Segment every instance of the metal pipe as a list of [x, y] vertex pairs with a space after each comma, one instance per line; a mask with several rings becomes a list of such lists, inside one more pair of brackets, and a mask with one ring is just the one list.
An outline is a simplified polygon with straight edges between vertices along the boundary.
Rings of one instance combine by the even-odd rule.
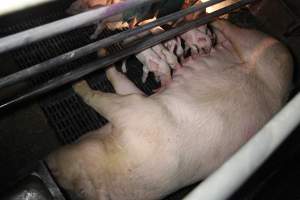
[[123, 40], [140, 33], [144, 32], [153, 28], [157, 26], [160, 26], [183, 17], [196, 11], [204, 11], [206, 8], [221, 2], [225, 0], [211, 0], [211, 1], [198, 5], [193, 6], [187, 9], [176, 12], [158, 19], [150, 23], [143, 26], [138, 27], [132, 30], [128, 30], [114, 35], [98, 41], [90, 44], [86, 46], [79, 48], [63, 54], [56, 57], [23, 70], [17, 72], [2, 78], [0, 78], [0, 89], [14, 84], [20, 81], [25, 80], [48, 70], [54, 69], [60, 65], [72, 61], [96, 51], [101, 48], [104, 48], [116, 43], [123, 41]]
[[128, 9], [134, 8], [142, 4], [146, 3], [160, 1], [158, 0], [127, 0], [127, 1], [115, 4], [108, 6], [95, 9], [73, 16], [66, 18], [50, 23], [11, 35], [0, 39], [0, 54], [7, 51], [36, 42], [49, 37], [65, 32], [72, 30], [77, 28], [106, 18], [120, 13]]
[[89, 64], [53, 79], [35, 88], [29, 92], [23, 95], [21, 95], [5, 103], [0, 105], [0, 110], [5, 109], [9, 107], [17, 104], [24, 101], [44, 94], [55, 89], [60, 87], [64, 85], [75, 81], [87, 75], [100, 69], [104, 68], [117, 62], [131, 55], [135, 54], [160, 43], [168, 39], [176, 36], [194, 28], [195, 27], [206, 24], [212, 21], [217, 17], [221, 16], [243, 6], [244, 6], [256, 0], [241, 0], [239, 2], [227, 7], [221, 9], [203, 17], [199, 19], [185, 24], [179, 27], [169, 30], [158, 35], [153, 36], [130, 47], [124, 49], [114, 54]]
[[216, 171], [199, 185], [196, 189], [189, 194], [184, 200], [197, 200], [201, 199], [210, 200], [221, 200], [228, 199], [266, 160], [284, 141], [297, 126], [300, 122], [300, 93], [286, 106], [266, 125], [245, 145]]
[[23, 1], [17, 0], [1, 0], [0, 3], [0, 16], [1, 16], [15, 12], [23, 9], [35, 6], [49, 2], [53, 2], [56, 0], [21, 0]]

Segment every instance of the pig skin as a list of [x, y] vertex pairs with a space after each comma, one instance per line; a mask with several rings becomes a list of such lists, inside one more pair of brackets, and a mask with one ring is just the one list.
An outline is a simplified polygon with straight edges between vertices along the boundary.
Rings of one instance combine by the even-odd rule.
[[214, 22], [214, 28], [218, 39], [216, 47], [212, 49], [211, 54], [187, 59], [182, 63], [182, 67], [176, 70], [172, 81], [165, 89], [151, 96], [147, 97], [132, 83], [122, 74], [112, 68], [107, 71], [107, 75], [118, 94], [105, 93], [91, 90], [85, 81], [74, 86], [75, 91], [82, 97], [85, 102], [109, 120], [109, 124], [98, 130], [90, 133], [83, 137], [75, 144], [64, 147], [50, 155], [47, 160], [49, 166], [60, 185], [69, 190], [76, 191], [82, 198], [92, 200], [145, 200], [159, 199], [176, 190], [205, 178], [218, 167], [263, 126], [283, 105], [288, 94], [292, 75], [292, 59], [287, 49], [276, 40], [262, 33], [252, 30], [241, 29], [230, 24], [225, 21]]

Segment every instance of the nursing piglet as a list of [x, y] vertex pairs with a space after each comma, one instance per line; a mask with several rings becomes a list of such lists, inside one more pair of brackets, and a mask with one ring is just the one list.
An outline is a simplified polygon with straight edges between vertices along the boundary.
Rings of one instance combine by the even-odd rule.
[[157, 200], [183, 187], [204, 179], [217, 168], [255, 134], [284, 104], [289, 91], [292, 74], [292, 59], [287, 49], [276, 40], [258, 31], [243, 29], [237, 27], [225, 21], [218, 21], [213, 24], [218, 39], [217, 44], [207, 55], [201, 55], [190, 57], [182, 61], [181, 66], [175, 70], [172, 81], [156, 94], [148, 97], [123, 75], [112, 68], [107, 71], [107, 75], [116, 90], [116, 94], [94, 91], [84, 82], [75, 85], [74, 89], [82, 98], [85, 102], [110, 121], [106, 126], [83, 137], [76, 144], [67, 146], [50, 155], [47, 160], [49, 166], [60, 185], [68, 190], [76, 191], [83, 199], [96, 200]]

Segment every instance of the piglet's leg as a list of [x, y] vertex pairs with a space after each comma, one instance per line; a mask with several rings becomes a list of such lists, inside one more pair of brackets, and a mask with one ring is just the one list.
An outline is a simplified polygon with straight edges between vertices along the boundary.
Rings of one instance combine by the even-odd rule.
[[143, 73], [142, 78], [142, 82], [145, 83], [148, 77], [150, 71], [148, 66], [144, 64], [143, 65], [143, 69], [142, 67]]
[[168, 52], [167, 54], [172, 54], [169, 56], [169, 60], [173, 61], [173, 63], [167, 60], [170, 63], [168, 63], [172, 68], [173, 69], [177, 69], [182, 66], [178, 63], [178, 58], [180, 61], [184, 59], [184, 50], [182, 46], [181, 38], [180, 37], [176, 37], [176, 39], [173, 39], [168, 41], [164, 43], [164, 46], [167, 48]]
[[126, 76], [121, 73], [117, 71], [115, 67], [110, 67], [106, 72], [107, 77], [112, 84], [117, 94], [123, 95], [136, 94], [140, 94], [144, 95], [144, 93], [135, 86], [134, 83], [129, 80]]
[[123, 73], [127, 73], [127, 69], [126, 60], [123, 60], [121, 68]]
[[92, 40], [98, 39], [96, 38], [102, 33], [105, 28], [105, 24], [103, 22], [99, 22], [99, 24], [97, 24], [97, 27], [95, 31], [90, 37], [91, 41]]

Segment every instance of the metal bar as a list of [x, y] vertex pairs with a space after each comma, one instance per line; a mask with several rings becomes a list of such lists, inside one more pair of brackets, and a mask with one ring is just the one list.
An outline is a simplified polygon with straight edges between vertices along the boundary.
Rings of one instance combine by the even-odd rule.
[[181, 26], [151, 37], [133, 46], [124, 49], [112, 55], [106, 57], [98, 61], [91, 63], [58, 77], [51, 80], [35, 88], [26, 94], [17, 97], [5, 103], [0, 105], [0, 110], [4, 109], [17, 104], [24, 101], [44, 94], [50, 91], [60, 87], [64, 85], [75, 81], [97, 70], [104, 68], [117, 62], [131, 55], [135, 54], [160, 43], [168, 39], [176, 36], [194, 28], [195, 27], [206, 24], [212, 21], [217, 17], [221, 16], [241, 7], [246, 5], [256, 0], [242, 0], [237, 3], [221, 9], [203, 17], [200, 19], [187, 23]]
[[127, 1], [115, 4], [108, 6], [95, 9], [73, 16], [37, 27], [8, 36], [0, 39], [0, 54], [7, 51], [36, 42], [49, 37], [78, 28], [79, 27], [95, 22], [120, 13], [128, 9], [131, 9], [145, 3], [150, 2], [155, 2], [160, 0], [127, 0]]
[[57, 184], [56, 183], [50, 173], [49, 169], [48, 169], [45, 161], [39, 161], [38, 167], [37, 171], [32, 173], [32, 175], [36, 176], [41, 179], [48, 189], [51, 194], [53, 198], [53, 199], [58, 200], [66, 200]]
[[230, 198], [240, 187], [267, 159], [284, 141], [292, 132], [300, 122], [300, 92], [290, 103], [279, 112], [276, 116], [243, 147], [217, 170], [205, 180], [183, 200], [197, 200], [201, 199], [210, 200], [222, 200]]
[[15, 73], [7, 76], [0, 79], [0, 89], [14, 84], [20, 81], [22, 81], [37, 75], [48, 70], [54, 69], [60, 65], [72, 61], [96, 51], [100, 48], [104, 48], [116, 43], [123, 41], [123, 40], [140, 33], [144, 32], [153, 28], [159, 26], [163, 25], [169, 22], [183, 17], [196, 11], [204, 11], [206, 8], [221, 2], [225, 0], [211, 0], [211, 1], [198, 5], [193, 6], [188, 9], [182, 10], [177, 12], [158, 19], [150, 23], [140, 27], [138, 27], [132, 30], [128, 30], [114, 35], [80, 48], [71, 51], [63, 54], [51, 59]]
[[47, 2], [53, 2], [56, 0], [21, 0], [23, 1], [17, 0], [1, 0], [0, 3], [0, 17], [2, 17], [4, 15], [8, 14], [24, 9], [35, 6], [43, 4]]

